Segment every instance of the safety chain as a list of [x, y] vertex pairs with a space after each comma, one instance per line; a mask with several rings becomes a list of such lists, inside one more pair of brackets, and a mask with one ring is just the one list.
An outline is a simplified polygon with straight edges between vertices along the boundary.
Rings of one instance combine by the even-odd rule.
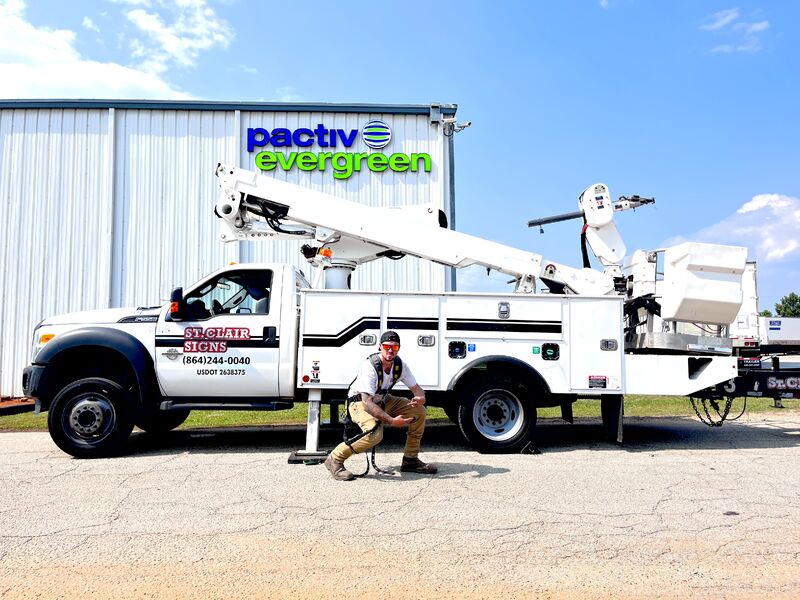
[[[697, 402], [694, 397], [690, 397], [691, 404], [698, 418], [705, 424], [710, 427], [721, 427], [727, 418], [733, 403], [734, 397], [728, 397], [725, 401], [724, 409], [720, 413], [720, 406], [717, 400], [711, 399], [699, 399], [705, 413], [705, 417], [698, 411]], [[708, 408], [709, 403], [719, 419], [715, 420], [711, 415]], [[742, 416], [744, 410], [744, 406], [741, 414], [730, 420], [735, 420]]]

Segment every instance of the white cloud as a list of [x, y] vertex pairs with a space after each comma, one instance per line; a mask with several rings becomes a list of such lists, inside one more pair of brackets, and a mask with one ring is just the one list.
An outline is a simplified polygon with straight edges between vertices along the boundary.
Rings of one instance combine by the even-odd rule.
[[600, 0], [599, 3], [601, 7], [605, 9], [608, 8], [609, 4], [609, 0]]
[[7, 98], [130, 98], [185, 99], [192, 97], [172, 86], [156, 74], [114, 63], [104, 63], [84, 58], [75, 47], [76, 33], [69, 30], [38, 27], [25, 20], [25, 3], [21, 0], [0, 0], [0, 79], [3, 83], [0, 89], [0, 96]]
[[800, 260], [800, 198], [779, 194], [759, 194], [744, 204], [734, 213], [718, 223], [689, 236], [692, 240], [747, 246], [750, 250], [750, 259], [754, 259], [760, 263], [770, 263], [792, 260]]
[[733, 8], [720, 11], [710, 16], [711, 22], [701, 26], [701, 29], [712, 31], [722, 29], [734, 21], [739, 18], [739, 8]]
[[301, 101], [302, 97], [294, 93], [295, 91], [292, 86], [284, 86], [275, 90], [276, 98], [272, 101], [283, 102], [296, 102]]
[[716, 36], [728, 37], [726, 43], [716, 45], [711, 48], [711, 53], [731, 53], [738, 52], [753, 53], [762, 49], [761, 40], [759, 36], [769, 29], [769, 21], [748, 22], [739, 20], [740, 15], [738, 7], [717, 12], [709, 17], [710, 22], [703, 25], [699, 29], [713, 32]]
[[[137, 8], [125, 12], [127, 20], [144, 36], [144, 40], [137, 38], [130, 43], [134, 58], [145, 58], [139, 66], [146, 72], [161, 73], [172, 63], [185, 67], [194, 67], [201, 52], [217, 47], [226, 48], [234, 36], [234, 32], [226, 22], [218, 17], [213, 9], [207, 5], [205, 0], [178, 0], [173, 4], [168, 4], [161, 0], [150, 3], [142, 3], [146, 8]], [[132, 0], [125, 0], [127, 4], [132, 4]], [[147, 8], [154, 8], [149, 12]]]
[[248, 74], [256, 74], [258, 73], [258, 69], [244, 64], [239, 64], [235, 69], [231, 69], [231, 70], [235, 70]]
[[90, 17], [84, 16], [82, 22], [82, 26], [87, 29], [100, 33], [99, 27], [94, 23]]

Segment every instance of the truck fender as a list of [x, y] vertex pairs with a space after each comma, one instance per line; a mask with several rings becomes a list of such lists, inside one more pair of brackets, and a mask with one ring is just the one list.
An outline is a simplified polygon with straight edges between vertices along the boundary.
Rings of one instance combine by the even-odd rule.
[[454, 390], [460, 380], [479, 366], [485, 365], [491, 368], [499, 368], [523, 373], [537, 383], [540, 387], [542, 392], [546, 394], [550, 393], [550, 387], [539, 372], [530, 365], [520, 360], [513, 357], [501, 355], [491, 355], [478, 358], [467, 364], [458, 371], [451, 379], [447, 387], [448, 391]]
[[[129, 364], [136, 380], [139, 397], [135, 400], [140, 404], [148, 394], [158, 390], [153, 359], [144, 345], [135, 337], [125, 332], [116, 329], [101, 327], [88, 327], [70, 331], [57, 336], [43, 348], [36, 357], [35, 363], [39, 365], [50, 365], [65, 352], [73, 349], [86, 347], [105, 348], [115, 351], [122, 355]], [[39, 387], [39, 397], [50, 399], [57, 390], [51, 390], [46, 376], [47, 368]]]

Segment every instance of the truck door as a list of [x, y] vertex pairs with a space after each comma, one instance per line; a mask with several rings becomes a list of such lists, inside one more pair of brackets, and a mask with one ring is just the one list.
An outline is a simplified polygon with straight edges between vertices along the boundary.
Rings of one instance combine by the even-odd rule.
[[236, 397], [266, 398], [277, 397], [279, 392], [280, 293], [273, 294], [273, 271], [265, 269], [238, 269], [215, 275], [186, 293], [183, 320], [178, 322], [171, 320], [167, 307], [161, 316], [155, 333], [156, 367], [159, 382], [165, 395], [171, 398], [192, 398], [199, 401], [207, 397], [209, 402], [236, 402]]

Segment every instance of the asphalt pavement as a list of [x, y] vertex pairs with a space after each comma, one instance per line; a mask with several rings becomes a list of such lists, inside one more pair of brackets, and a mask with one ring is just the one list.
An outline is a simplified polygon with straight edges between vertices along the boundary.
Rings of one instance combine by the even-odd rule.
[[[480, 455], [465, 446], [453, 425], [435, 424], [425, 434], [422, 459], [438, 463], [439, 475], [370, 476], [351, 482], [334, 482], [322, 465], [288, 465], [288, 453], [304, 444], [303, 428], [283, 427], [177, 431], [160, 438], [135, 432], [124, 457], [77, 461], [58, 450], [46, 433], [0, 433], [0, 598], [459, 598], [800, 598], [800, 412], [775, 411], [711, 429], [690, 418], [627, 419], [623, 447], [605, 443], [598, 421], [541, 423], [537, 428], [538, 455]], [[399, 466], [404, 432], [391, 430], [377, 453], [379, 466]], [[321, 445], [332, 448], [340, 433], [325, 430]], [[348, 465], [360, 470], [363, 456]]]

